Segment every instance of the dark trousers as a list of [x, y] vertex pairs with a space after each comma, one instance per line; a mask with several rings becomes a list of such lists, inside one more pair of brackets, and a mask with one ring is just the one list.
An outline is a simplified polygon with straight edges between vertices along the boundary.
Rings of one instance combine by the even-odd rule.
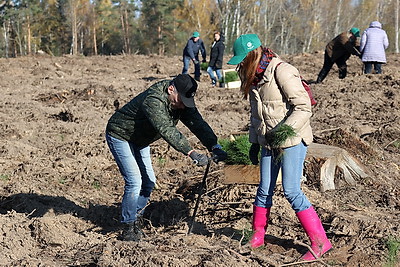
[[364, 62], [364, 74], [367, 74], [372, 73], [372, 67], [374, 67], [375, 74], [381, 74], [382, 72], [382, 63], [378, 62]]
[[336, 61], [332, 61], [332, 59], [328, 56], [326, 52], [325, 51], [324, 60], [324, 64], [319, 74], [318, 73], [317, 81], [315, 82], [319, 83], [323, 81], [326, 77], [334, 64], [336, 64], [339, 69], [339, 79], [342, 79], [346, 77], [347, 73], [347, 66], [346, 62], [349, 57], [349, 55], [345, 55], [341, 57], [339, 57]]

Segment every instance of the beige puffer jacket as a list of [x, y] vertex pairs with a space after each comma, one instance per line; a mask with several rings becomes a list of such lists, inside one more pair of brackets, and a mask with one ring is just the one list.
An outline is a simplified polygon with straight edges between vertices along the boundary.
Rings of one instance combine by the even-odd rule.
[[[302, 141], [308, 146], [313, 140], [312, 130], [310, 124], [310, 119], [312, 115], [310, 99], [302, 84], [298, 70], [290, 64], [284, 62], [279, 58], [273, 58], [264, 73], [263, 80], [259, 82], [258, 86], [252, 88], [249, 94], [251, 109], [249, 140], [252, 143], [257, 143], [268, 148], [265, 138], [265, 134], [279, 124], [286, 124], [292, 126], [297, 135], [289, 139], [280, 147], [284, 148], [294, 146], [298, 144]], [[276, 64], [283, 62], [278, 68]]]

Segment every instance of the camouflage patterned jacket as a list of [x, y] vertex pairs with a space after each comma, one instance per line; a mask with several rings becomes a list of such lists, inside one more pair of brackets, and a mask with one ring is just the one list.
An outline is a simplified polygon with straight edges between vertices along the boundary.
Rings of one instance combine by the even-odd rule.
[[153, 85], [143, 92], [134, 98], [128, 103], [114, 113], [108, 122], [106, 130], [108, 134], [115, 138], [131, 142], [136, 145], [144, 147], [161, 138], [165, 140], [175, 149], [187, 155], [192, 148], [186, 138], [176, 127], [179, 120], [206, 146], [210, 152], [213, 145], [217, 145], [217, 138], [210, 126], [204, 120], [196, 108], [187, 108], [179, 110], [172, 110], [168, 96], [167, 89], [170, 84], [170, 80], [164, 80]]

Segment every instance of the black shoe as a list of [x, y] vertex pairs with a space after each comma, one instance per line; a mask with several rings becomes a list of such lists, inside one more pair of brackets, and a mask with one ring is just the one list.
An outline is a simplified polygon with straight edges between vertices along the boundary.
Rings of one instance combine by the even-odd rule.
[[133, 241], [138, 242], [142, 238], [144, 234], [140, 227], [139, 226], [139, 222], [135, 221], [134, 222], [126, 224], [123, 230], [121, 239], [124, 241]]
[[200, 77], [195, 77], [194, 79], [199, 82], [200, 82]]

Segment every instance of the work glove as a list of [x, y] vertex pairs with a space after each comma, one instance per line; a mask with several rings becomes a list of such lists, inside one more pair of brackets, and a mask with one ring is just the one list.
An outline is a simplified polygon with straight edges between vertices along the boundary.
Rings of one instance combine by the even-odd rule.
[[195, 59], [193, 61], [194, 64], [199, 64], [199, 61]]
[[204, 59], [203, 58], [202, 63], [206, 63], [206, 59]]
[[189, 155], [189, 157], [194, 161], [192, 162], [198, 166], [203, 166], [207, 165], [209, 160], [207, 156], [204, 154], [197, 153], [197, 152], [193, 150]]
[[260, 145], [259, 144], [255, 144], [253, 143], [250, 148], [249, 151], [249, 158], [253, 165], [258, 165], [259, 161], [258, 157], [260, 149]]
[[213, 146], [212, 151], [213, 157], [213, 161], [216, 163], [220, 162], [218, 161], [223, 161], [227, 159], [227, 154], [224, 150], [223, 152], [221, 145], [217, 144], [218, 145]]
[[269, 131], [268, 131], [265, 136], [266, 143], [270, 145], [270, 146], [274, 146], [271, 144], [273, 144], [276, 137], [275, 134], [275, 130], [273, 129]]

